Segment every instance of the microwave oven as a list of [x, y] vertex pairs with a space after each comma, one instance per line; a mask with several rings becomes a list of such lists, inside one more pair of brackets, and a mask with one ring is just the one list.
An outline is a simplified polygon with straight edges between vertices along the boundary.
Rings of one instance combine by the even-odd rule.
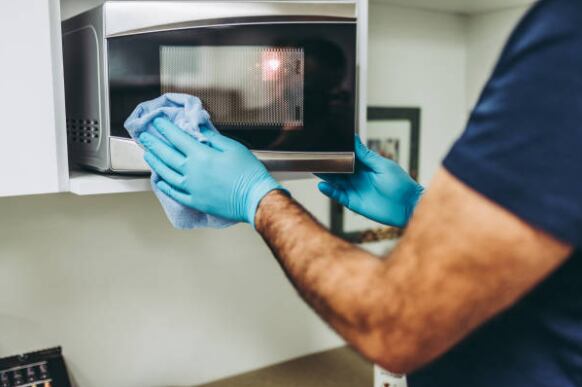
[[138, 104], [168, 92], [186, 93], [199, 97], [210, 114], [215, 127], [223, 134], [244, 144], [272, 171], [348, 173], [354, 170], [354, 140], [358, 119], [357, 96], [357, 4], [344, 1], [276, 1], [107, 1], [100, 6], [64, 21], [62, 25], [68, 147], [71, 164], [107, 173], [148, 173], [142, 150], [130, 137], [123, 127], [124, 121]]

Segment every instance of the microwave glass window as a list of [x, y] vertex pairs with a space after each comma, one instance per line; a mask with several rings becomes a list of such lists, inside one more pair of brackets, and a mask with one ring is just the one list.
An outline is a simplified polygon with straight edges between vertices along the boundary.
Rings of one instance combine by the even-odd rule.
[[200, 97], [219, 131], [254, 150], [313, 152], [353, 152], [356, 115], [356, 26], [352, 23], [303, 23], [247, 24], [171, 30], [107, 38], [110, 126], [111, 136], [129, 137], [123, 126], [124, 121], [138, 104], [167, 92], [182, 92]]
[[304, 67], [305, 57], [303, 48], [246, 46], [160, 46], [160, 80], [162, 93], [184, 93], [198, 96], [211, 115], [214, 123], [219, 126], [237, 127], [241, 130], [247, 128], [295, 130], [303, 128], [304, 104]]

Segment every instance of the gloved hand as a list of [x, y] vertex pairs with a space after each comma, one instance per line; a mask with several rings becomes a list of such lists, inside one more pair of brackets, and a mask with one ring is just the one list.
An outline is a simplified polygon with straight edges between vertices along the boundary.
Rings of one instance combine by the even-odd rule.
[[360, 139], [356, 137], [356, 162], [355, 173], [351, 175], [317, 174], [325, 181], [319, 183], [319, 188], [322, 193], [338, 202], [353, 211], [370, 219], [389, 226], [404, 227], [408, 222], [424, 189], [418, 184], [397, 164], [391, 160], [384, 158], [363, 145]]
[[272, 190], [284, 190], [278, 182], [272, 178], [262, 163], [243, 145], [201, 125], [201, 132], [208, 139], [208, 143], [201, 143], [177, 127], [168, 118], [155, 118], [153, 126], [167, 139], [167, 143], [147, 133], [140, 134], [139, 140], [147, 150], [145, 157], [146, 162], [162, 179], [158, 184], [159, 189], [165, 194], [183, 205], [205, 213], [229, 220], [249, 223], [254, 226], [255, 213], [262, 198]]

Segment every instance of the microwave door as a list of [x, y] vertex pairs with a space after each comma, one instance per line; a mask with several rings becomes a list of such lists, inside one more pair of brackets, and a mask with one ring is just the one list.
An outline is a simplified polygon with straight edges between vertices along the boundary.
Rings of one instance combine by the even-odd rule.
[[[222, 133], [246, 145], [275, 170], [301, 170], [316, 171], [319, 162], [323, 171], [348, 171], [353, 169], [353, 153], [356, 116], [355, 23], [304, 24], [289, 24], [221, 26], [157, 32], [108, 38], [111, 132], [113, 136], [128, 138], [122, 123], [137, 104], [165, 93], [185, 93], [198, 96], [211, 115], [215, 127]], [[295, 167], [285, 159], [295, 160]], [[340, 160], [333, 166], [333, 159]]]

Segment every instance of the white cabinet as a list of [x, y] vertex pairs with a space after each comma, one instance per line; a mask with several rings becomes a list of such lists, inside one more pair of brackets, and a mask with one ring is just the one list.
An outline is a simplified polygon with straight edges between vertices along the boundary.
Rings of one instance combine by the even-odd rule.
[[[0, 0], [0, 196], [10, 196], [71, 191], [78, 194], [92, 194], [142, 191], [148, 189], [147, 179], [113, 177], [77, 172], [70, 175], [67, 159], [60, 17], [61, 9], [66, 17], [99, 4], [104, 0]], [[377, 7], [394, 4], [449, 12], [467, 20], [478, 17], [484, 12], [522, 4], [531, 4], [536, 0], [496, 0], [486, 1], [462, 0], [376, 0], [372, 3]], [[375, 98], [376, 81], [366, 83], [367, 65], [367, 0], [357, 0], [359, 5], [360, 29], [360, 110], [366, 111], [366, 96], [373, 95], [372, 103], [380, 103], [390, 96], [390, 92], [394, 87], [381, 88], [381, 97]], [[365, 117], [361, 118], [360, 131], [365, 134]], [[399, 34], [390, 34], [380, 38], [394, 40]], [[378, 51], [370, 55], [377, 63]], [[382, 75], [387, 71], [383, 63], [381, 69]], [[374, 86], [371, 91], [367, 91], [366, 85]], [[377, 46], [381, 48], [386, 45], [382, 42]], [[377, 79], [387, 79], [384, 74]], [[383, 31], [378, 27], [375, 32]], [[431, 13], [427, 13], [429, 21]], [[392, 7], [397, 10], [401, 7]]]
[[0, 196], [8, 196], [58, 192], [68, 190], [68, 174], [66, 144], [64, 98], [61, 58], [60, 13], [58, 0], [9, 0], [0, 2], [0, 144]]

